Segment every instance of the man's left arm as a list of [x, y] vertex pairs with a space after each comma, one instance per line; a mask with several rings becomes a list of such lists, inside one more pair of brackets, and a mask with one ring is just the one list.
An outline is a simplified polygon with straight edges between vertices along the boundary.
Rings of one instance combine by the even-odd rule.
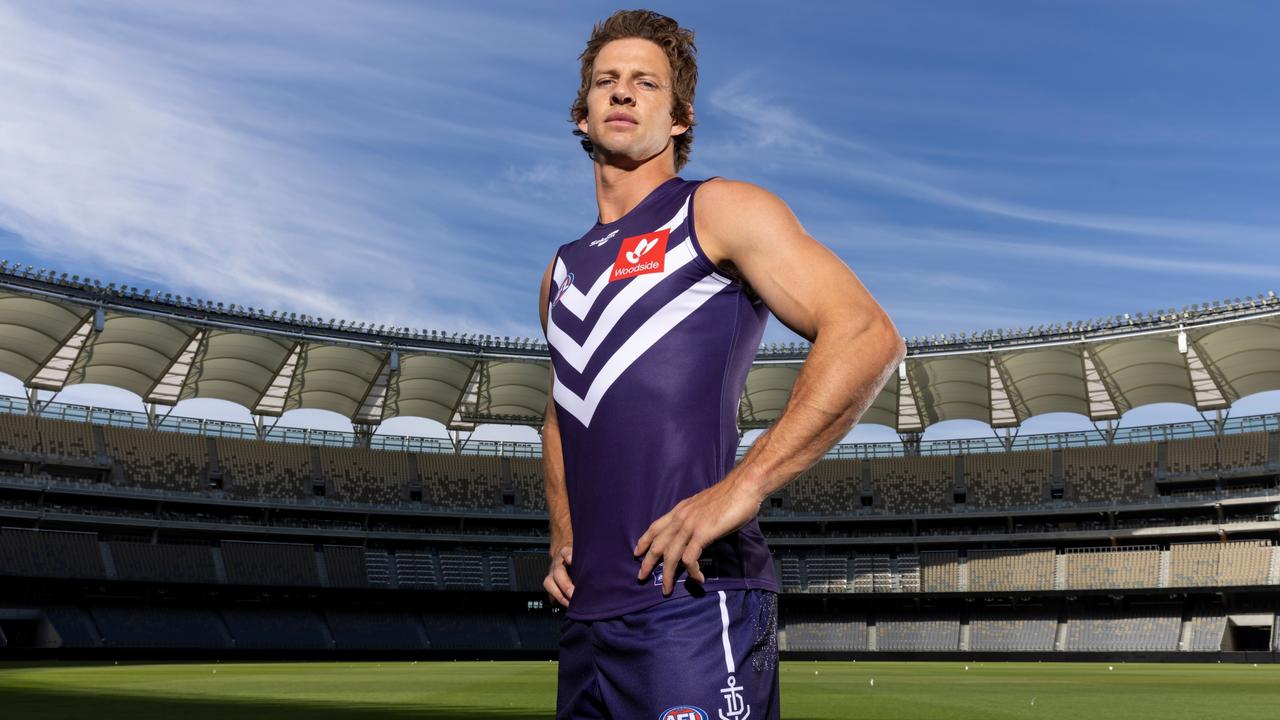
[[696, 190], [695, 231], [707, 257], [747, 283], [782, 323], [812, 343], [781, 417], [755, 441], [741, 462], [717, 484], [681, 501], [670, 512], [654, 521], [638, 541], [633, 554], [643, 557], [638, 578], [643, 581], [660, 561], [664, 564], [663, 593], [670, 595], [680, 562], [695, 582], [705, 582], [697, 561], [706, 546], [755, 518], [764, 499], [818, 461], [832, 446], [846, 436], [905, 357], [906, 348], [893, 323], [847, 265], [807, 233], [785, 203], [771, 193], [748, 183], [713, 179]]

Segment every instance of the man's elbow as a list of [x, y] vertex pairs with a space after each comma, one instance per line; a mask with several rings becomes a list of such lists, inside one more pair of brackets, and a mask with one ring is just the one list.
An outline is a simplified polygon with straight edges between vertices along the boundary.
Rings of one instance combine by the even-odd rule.
[[888, 317], [884, 316], [878, 324], [878, 333], [877, 337], [881, 338], [879, 346], [883, 348], [886, 359], [885, 365], [886, 369], [896, 369], [905, 358], [907, 354], [907, 348], [904, 340], [893, 323]]
[[860, 318], [845, 323], [844, 331], [835, 334], [844, 336], [845, 341], [850, 342], [855, 346], [882, 356], [885, 365], [895, 367], [906, 357], [907, 347], [896, 327], [886, 314], [882, 312], [870, 319]]

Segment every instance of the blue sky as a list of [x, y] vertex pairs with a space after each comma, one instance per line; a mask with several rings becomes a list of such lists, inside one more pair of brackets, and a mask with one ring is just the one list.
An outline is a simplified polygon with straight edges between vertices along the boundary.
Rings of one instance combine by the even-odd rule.
[[[618, 7], [596, 3], [302, 2], [258, 3], [0, 2], [0, 255], [23, 263], [221, 301], [392, 325], [537, 336], [536, 286], [554, 247], [583, 233], [596, 219], [590, 164], [571, 133], [566, 111], [577, 88], [577, 59], [593, 23]], [[907, 336], [1034, 325], [1189, 304], [1280, 289], [1280, 94], [1275, 92], [1277, 5], [1260, 2], [1020, 2], [652, 3], [697, 31], [700, 62], [697, 135], [686, 177], [721, 175], [758, 183], [786, 199], [810, 233], [832, 247], [854, 270]], [[66, 390], [60, 400], [139, 405], [129, 394], [90, 387]], [[1196, 418], [1190, 408], [1158, 406], [1132, 411], [1125, 425]], [[1026, 431], [1088, 427], [1084, 418], [1051, 416], [1028, 423]], [[247, 417], [248, 412], [207, 402], [184, 404], [179, 413]], [[1235, 413], [1280, 411], [1280, 392], [1242, 401]], [[340, 419], [299, 412], [285, 422], [341, 427]], [[930, 436], [974, 433], [974, 423], [943, 423]], [[794, 339], [774, 320], [765, 342]]]

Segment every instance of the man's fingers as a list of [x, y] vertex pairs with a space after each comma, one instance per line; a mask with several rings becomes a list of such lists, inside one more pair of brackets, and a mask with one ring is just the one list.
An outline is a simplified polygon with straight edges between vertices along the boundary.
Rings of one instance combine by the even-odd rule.
[[638, 557], [645, 553], [649, 550], [652, 543], [661, 533], [666, 527], [670, 520], [670, 513], [659, 518], [652, 523], [641, 536], [633, 550], [633, 556]]
[[691, 532], [681, 532], [668, 544], [664, 554], [664, 566], [663, 589], [664, 597], [670, 595], [674, 588], [675, 579], [679, 571], [679, 563], [691, 535]]
[[567, 570], [563, 564], [557, 563], [553, 568], [550, 577], [567, 599], [571, 599], [574, 592], [574, 586], [568, 574]]
[[700, 568], [699, 561], [702, 550], [696, 543], [690, 543], [681, 557], [681, 560], [688, 572], [689, 578], [694, 580], [700, 584], [705, 583], [705, 578]]
[[646, 579], [653, 570], [661, 556], [662, 538], [657, 538], [647, 549], [643, 557], [637, 580], [642, 581]]
[[567, 608], [569, 603], [568, 600], [559, 589], [550, 574], [543, 580], [543, 587], [557, 603]]

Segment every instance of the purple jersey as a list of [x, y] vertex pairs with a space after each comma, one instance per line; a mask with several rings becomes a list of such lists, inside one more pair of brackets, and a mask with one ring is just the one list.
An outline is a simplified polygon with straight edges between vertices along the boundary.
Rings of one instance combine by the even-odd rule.
[[[750, 298], [742, 284], [719, 271], [704, 254], [694, 234], [693, 193], [701, 183], [675, 177], [663, 183], [617, 222], [595, 225], [586, 235], [557, 249], [550, 295], [547, 334], [555, 376], [553, 394], [560, 432], [573, 535], [573, 562], [569, 572], [576, 589], [566, 614], [581, 621], [614, 617], [662, 602], [661, 566], [646, 581], [636, 581], [640, 561], [631, 551], [648, 526], [682, 500], [720, 481], [734, 466], [738, 441], [737, 406], [768, 315], [762, 300]], [[755, 588], [777, 591], [771, 557], [756, 519], [705, 549], [701, 565], [707, 582], [693, 592]], [[671, 598], [689, 595], [682, 567]]]

